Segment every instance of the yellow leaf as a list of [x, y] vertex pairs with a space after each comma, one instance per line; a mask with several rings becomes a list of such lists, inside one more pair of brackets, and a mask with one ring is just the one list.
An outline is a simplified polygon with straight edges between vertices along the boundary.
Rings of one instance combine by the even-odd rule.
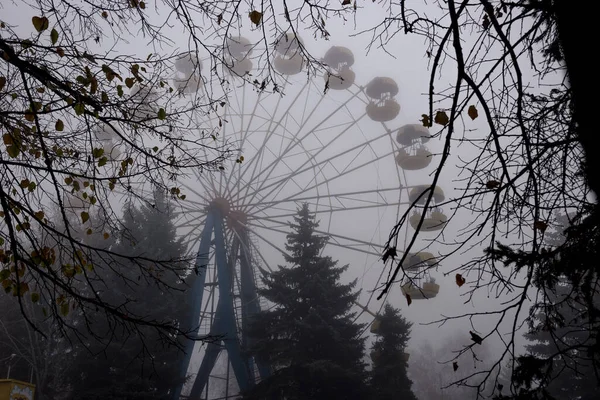
[[470, 105], [468, 109], [468, 114], [471, 119], [474, 120], [478, 117], [478, 112], [475, 106], [474, 105]]
[[32, 18], [32, 22], [35, 29], [39, 32], [41, 32], [47, 29], [49, 25], [49, 21], [48, 18], [44, 17], [39, 17], [35, 16]]
[[253, 24], [254, 23], [255, 25], [259, 25], [261, 22], [263, 14], [261, 12], [254, 10], [249, 13], [249, 17]]

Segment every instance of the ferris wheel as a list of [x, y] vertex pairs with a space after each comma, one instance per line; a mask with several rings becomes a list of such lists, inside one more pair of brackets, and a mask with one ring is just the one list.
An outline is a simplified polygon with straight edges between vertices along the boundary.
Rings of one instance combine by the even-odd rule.
[[[243, 351], [253, 340], [245, 335], [249, 317], [271, 306], [257, 296], [261, 270], [273, 270], [284, 263], [286, 235], [300, 205], [306, 202], [320, 223], [318, 233], [329, 237], [327, 252], [352, 264], [379, 265], [378, 270], [365, 268], [362, 285], [370, 290], [380, 285], [383, 273], [379, 259], [391, 228], [412, 200], [418, 199], [424, 187], [409, 184], [410, 171], [427, 168], [433, 155], [425, 146], [430, 137], [428, 129], [418, 125], [402, 125], [395, 121], [401, 109], [395, 97], [399, 91], [398, 84], [390, 77], [376, 77], [361, 87], [353, 70], [354, 54], [345, 47], [333, 46], [325, 54], [322, 61], [330, 69], [323, 75], [307, 79], [304, 58], [299, 50], [301, 41], [295, 35], [284, 35], [276, 42], [272, 65], [286, 80], [281, 90], [285, 95], [265, 93], [239, 79], [253, 70], [252, 43], [243, 37], [231, 38], [227, 41], [233, 89], [227, 103], [202, 123], [209, 129], [221, 129], [216, 141], [234, 146], [239, 154], [218, 173], [210, 174], [199, 171], [182, 186], [187, 198], [182, 203], [177, 225], [189, 248], [197, 252], [196, 271], [198, 275], [188, 304], [199, 328], [198, 335], [217, 335], [223, 339], [203, 346], [188, 345], [180, 376], [193, 376], [192, 385], [185, 390], [181, 387], [174, 392], [173, 399], [180, 399], [182, 391], [189, 391], [189, 399], [232, 397], [270, 374], [270, 367], [255, 360]], [[199, 74], [201, 63], [193, 54], [184, 54], [174, 63], [178, 73], [173, 85], [183, 94], [196, 95], [204, 90]], [[428, 287], [418, 288], [421, 272], [435, 257], [421, 252], [418, 265], [406, 269], [414, 276], [402, 290], [420, 290], [422, 296], [414, 295], [413, 299], [434, 297], [440, 287], [428, 280]], [[424, 231], [438, 231], [447, 222], [441, 209], [435, 208], [424, 217]], [[373, 294], [361, 292], [360, 308], [367, 310]], [[443, 201], [443, 192], [436, 190], [434, 201]], [[418, 226], [420, 215], [418, 220], [411, 217], [411, 224]], [[192, 357], [200, 360], [199, 366], [193, 364]]]

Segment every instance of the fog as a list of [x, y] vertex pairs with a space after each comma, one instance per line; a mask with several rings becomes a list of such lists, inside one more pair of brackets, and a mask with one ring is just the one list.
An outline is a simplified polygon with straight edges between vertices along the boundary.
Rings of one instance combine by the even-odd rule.
[[[278, 78], [278, 92], [272, 92], [271, 82], [263, 92], [222, 68], [216, 77], [211, 58], [199, 48], [201, 89], [181, 96], [180, 102], [217, 100], [213, 111], [190, 122], [199, 136], [214, 136], [214, 144], [229, 147], [232, 156], [223, 163], [221, 171], [195, 171], [181, 178], [181, 189], [186, 199], [175, 204], [177, 233], [183, 238], [189, 257], [196, 257], [207, 216], [216, 199], [224, 218], [226, 251], [240, 237], [232, 226], [238, 223], [250, 232], [250, 241], [243, 244], [250, 255], [259, 287], [259, 267], [272, 271], [284, 264], [285, 245], [290, 223], [303, 203], [307, 203], [319, 222], [319, 233], [330, 238], [323, 253], [349, 268], [341, 280], [346, 283], [356, 280], [356, 289], [360, 291], [359, 304], [377, 315], [387, 303], [401, 310], [402, 315], [413, 324], [407, 351], [413, 360], [426, 345], [446, 350], [445, 361], [470, 340], [469, 331], [487, 333], [496, 328], [498, 315], [481, 315], [471, 319], [444, 319], [470, 313], [484, 313], [498, 309], [512, 294], [484, 288], [469, 295], [478, 278], [485, 281], [491, 277], [463, 274], [468, 283], [461, 287], [456, 284], [455, 269], [483, 252], [485, 243], [455, 251], [464, 234], [465, 222], [472, 219], [471, 213], [448, 204], [464, 186], [462, 172], [453, 166], [477, 154], [477, 145], [457, 140], [437, 183], [446, 197], [438, 206], [450, 220], [442, 231], [421, 232], [410, 253], [428, 252], [444, 260], [431, 268], [406, 275], [402, 272], [388, 293], [378, 300], [390, 272], [390, 265], [383, 262], [382, 253], [391, 231], [409, 205], [408, 194], [417, 185], [430, 185], [444, 146], [443, 126], [435, 124], [429, 129], [430, 137], [422, 143], [431, 153], [432, 162], [422, 169], [408, 170], [399, 166], [395, 158], [403, 146], [395, 139], [399, 129], [408, 124], [420, 124], [429, 107], [426, 90], [429, 86], [431, 59], [420, 36], [399, 34], [389, 38], [384, 51], [366, 30], [378, 24], [386, 15], [384, 7], [372, 7], [347, 21], [336, 18], [327, 21], [328, 39], [316, 37], [300, 23], [297, 28], [306, 51], [320, 61], [333, 46], [341, 46], [352, 51], [354, 62], [349, 68], [355, 73], [354, 83], [347, 89], [328, 88], [322, 71], [307, 70], [291, 75], [284, 74]], [[142, 33], [116, 44], [105, 38], [97, 44], [100, 49], [129, 54], [144, 58], [150, 53], [181, 53], [189, 51], [186, 35], [174, 27], [164, 30], [173, 47], [154, 48]], [[382, 76], [397, 84], [398, 93], [391, 97], [401, 106], [398, 115], [385, 121], [375, 121], [366, 111], [371, 100], [365, 91], [369, 84]], [[246, 37], [255, 47], [247, 59], [253, 63], [252, 76], [263, 80], [266, 66], [272, 60], [274, 39], [267, 41], [267, 53], [261, 30], [247, 24], [241, 28], [232, 27], [229, 35]], [[206, 271], [207, 281], [202, 306], [199, 335], [209, 334], [218, 297], [215, 257], [212, 249]], [[407, 301], [400, 287], [410, 279], [425, 280], [427, 275], [440, 285], [439, 292], [434, 298]], [[502, 338], [524, 328], [507, 315], [486, 343], [489, 360], [495, 360], [504, 349]], [[226, 368], [227, 351], [222, 351], [212, 374], [210, 394], [216, 398], [224, 389], [223, 378], [228, 379], [232, 391], [236, 390], [233, 373]], [[20, 11], [14, 4], [4, 4], [2, 17], [26, 31], [35, 10]], [[466, 136], [487, 135], [487, 122], [481, 118], [461, 122]], [[189, 388], [205, 354], [206, 344], [199, 342], [195, 346], [188, 372], [192, 377]], [[374, 340], [368, 329], [374, 317], [356, 305], [357, 321], [366, 324], [367, 349]], [[416, 230], [407, 222], [401, 231], [397, 245], [400, 256]], [[436, 83], [440, 87], [451, 86], [456, 77], [442, 75]], [[109, 200], [117, 208], [122, 207], [126, 194], [118, 193]], [[464, 343], [454, 342], [458, 348], [447, 348], [447, 338], [464, 338]], [[524, 81], [535, 84], [533, 71], [524, 71]], [[148, 194], [151, 188], [141, 181], [133, 183]], [[215, 148], [205, 148], [204, 155], [208, 158], [215, 156]], [[149, 12], [150, 18], [159, 22], [164, 16]], [[445, 71], [452, 71], [452, 60], [447, 58]], [[508, 235], [502, 239], [508, 242], [521, 240]], [[522, 350], [522, 340], [517, 339], [517, 351]], [[160, 142], [148, 140], [145, 145], [149, 147]], [[262, 302], [260, 306], [268, 308], [273, 305]], [[220, 77], [226, 77], [227, 84], [223, 85]], [[211, 38], [215, 46], [221, 41]]]

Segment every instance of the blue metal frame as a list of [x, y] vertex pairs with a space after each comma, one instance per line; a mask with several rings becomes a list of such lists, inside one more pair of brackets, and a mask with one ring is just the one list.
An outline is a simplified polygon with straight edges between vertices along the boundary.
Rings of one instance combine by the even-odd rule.
[[[239, 242], [232, 249], [240, 249], [231, 254], [228, 263], [224, 235], [224, 217], [219, 207], [210, 207], [202, 234], [195, 267], [198, 275], [191, 292], [191, 319], [188, 324], [197, 331], [203, 296], [212, 237], [214, 232], [215, 260], [218, 279], [219, 298], [214, 320], [209, 334], [217, 338], [214, 342], [208, 343], [203, 359], [189, 396], [190, 400], [199, 399], [221, 350], [226, 350], [240, 390], [247, 390], [255, 384], [255, 377], [253, 366], [255, 361], [262, 379], [270, 375], [270, 369], [268, 365], [245, 354], [242, 349], [250, 345], [253, 341], [247, 337], [246, 330], [249, 318], [260, 311], [249, 249], [250, 244], [247, 232], [237, 232]], [[242, 314], [242, 338], [238, 333], [234, 310], [233, 287], [233, 272], [238, 254], [240, 258], [240, 270]], [[185, 346], [185, 355], [180, 368], [180, 376], [183, 380], [186, 376], [195, 342], [188, 339]], [[179, 400], [183, 384], [174, 390], [172, 400]]]

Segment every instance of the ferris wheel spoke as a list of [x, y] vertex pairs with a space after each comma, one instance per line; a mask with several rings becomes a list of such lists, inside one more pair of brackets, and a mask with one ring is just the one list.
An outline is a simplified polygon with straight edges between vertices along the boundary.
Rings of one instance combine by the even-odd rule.
[[[265, 169], [262, 168], [263, 151], [269, 148], [266, 143], [271, 140], [273, 136], [277, 134], [277, 129], [282, 127], [282, 122], [291, 111], [306, 89], [307, 85], [304, 84], [292, 101], [281, 115], [281, 118], [277, 121], [275, 120], [275, 116], [280, 108], [284, 96], [280, 96], [274, 109], [270, 110], [261, 105], [266, 113], [269, 116], [267, 128], [265, 131], [266, 134], [261, 144], [257, 153], [247, 164], [245, 169], [241, 173], [240, 178], [244, 177], [248, 171], [251, 171], [248, 181], [253, 182], [258, 174]], [[244, 187], [239, 187], [238, 192], [242, 197], [246, 196], [241, 194], [246, 191]], [[251, 126], [246, 129], [251, 130]], [[258, 105], [261, 102], [257, 102]]]
[[[410, 205], [410, 202], [406, 202], [398, 201], [400, 202], [372, 204], [359, 206], [348, 207], [346, 206], [338, 206], [334, 208], [328, 209], [318, 209], [310, 212], [317, 214], [328, 213], [335, 213], [352, 211], [361, 210], [381, 208], [386, 208], [396, 206], [406, 205]], [[276, 214], [271, 216], [271, 218], [289, 218], [297, 215], [297, 210], [296, 212], [292, 212], [285, 214]], [[257, 216], [251, 219], [261, 219], [264, 217]]]
[[[387, 132], [367, 141], [359, 144], [320, 161], [311, 166], [306, 167], [306, 162], [303, 167], [296, 170], [291, 174], [292, 176], [303, 174], [314, 171], [315, 167], [331, 164], [335, 161], [342, 158], [355, 151], [360, 151], [364, 146], [390, 135]], [[285, 176], [281, 179], [273, 182], [262, 188], [263, 191], [269, 188], [281, 186], [285, 184], [290, 177], [291, 176]], [[373, 159], [369, 162], [365, 163], [361, 166], [366, 166], [394, 153], [391, 152]], [[260, 201], [264, 201], [269, 195], [265, 194]], [[257, 189], [251, 194], [255, 195], [261, 190]]]
[[[267, 174], [262, 178], [267, 179], [276, 168], [279, 162], [292, 150], [303, 141], [311, 135], [313, 135], [316, 129], [320, 127], [337, 112], [343, 108], [347, 103], [351, 101], [353, 97], [358, 95], [359, 91], [355, 95], [348, 99], [331, 112], [328, 116], [324, 118], [308, 131], [299, 138], [304, 128], [310, 119], [306, 118], [296, 132], [291, 132], [292, 136], [289, 144], [278, 157], [266, 166], [263, 170]], [[250, 195], [250, 201], [252, 201], [256, 194], [256, 192], [264, 189], [262, 184], [259, 184], [259, 188], [252, 193], [246, 192], [246, 197]], [[357, 122], [354, 118], [352, 124], [340, 133], [338, 137], [347, 131], [353, 125]], [[314, 107], [312, 113], [318, 108]], [[243, 189], [247, 190], [248, 186]], [[321, 100], [326, 96], [322, 96]], [[313, 155], [312, 159], [316, 155]]]
[[[246, 85], [243, 85], [242, 96], [242, 101], [240, 104], [240, 98], [236, 96], [237, 109], [243, 111], [240, 116], [240, 127], [239, 131], [241, 136], [239, 150], [241, 154], [249, 136], [253, 132], [250, 128], [243, 129], [246, 125], [245, 120], [246, 115], [243, 109], [243, 105], [245, 104], [246, 92]], [[247, 127], [250, 127], [255, 118], [260, 114], [256, 112], [261, 103], [261, 99], [263, 95], [263, 92], [259, 92], [257, 100], [254, 103], [254, 107], [250, 115]], [[239, 201], [239, 183], [242, 178], [241, 170], [238, 167], [236, 185], [237, 201]], [[230, 174], [226, 183], [226, 187], [230, 187], [231, 178], [235, 175], [234, 174]], [[228, 197], [232, 195], [231, 189], [227, 193]]]
[[301, 196], [293, 199], [287, 200], [266, 200], [260, 203], [255, 203], [247, 204], [247, 206], [252, 207], [259, 205], [273, 206], [284, 203], [289, 202], [300, 202], [313, 200], [317, 200], [318, 198], [329, 197], [334, 199], [337, 198], [344, 198], [350, 196], [365, 194], [370, 194], [375, 193], [379, 194], [387, 192], [399, 192], [403, 187], [391, 187], [393, 188], [373, 189], [365, 190], [339, 193], [335, 193], [325, 194], [321, 195], [317, 194], [309, 196]]
[[[349, 244], [341, 242], [335, 241], [334, 242], [330, 241], [326, 244], [330, 245], [365, 254], [381, 257], [384, 246], [374, 243], [341, 235], [319, 230], [314, 230], [314, 232], [337, 240], [340, 239], [355, 243], [353, 244]], [[281, 234], [288, 234], [289, 232], [285, 230], [272, 227], [263, 226], [261, 225], [248, 222], [248, 225], [257, 227]], [[281, 223], [281, 225], [287, 225], [282, 223]], [[364, 247], [357, 247], [361, 245]], [[273, 222], [279, 222], [278, 220]], [[371, 250], [367, 249], [371, 248]]]
[[[297, 196], [314, 189], [318, 189], [320, 186], [325, 185], [344, 176], [348, 174], [359, 170], [391, 155], [393, 155], [393, 152], [389, 152], [391, 153], [384, 154], [352, 168], [344, 171], [344, 172], [325, 179], [315, 184], [289, 196], [281, 201], [290, 201]], [[264, 211], [266, 207], [263, 207], [253, 211], [257, 212], [260, 211]]]
[[257, 232], [256, 229], [252, 229], [251, 226], [257, 227], [260, 228], [265, 228], [257, 224], [247, 223], [246, 226], [249, 231], [254, 235], [259, 238], [266, 243], [276, 250], [281, 254], [288, 257], [288, 253], [275, 244], [274, 243]]

